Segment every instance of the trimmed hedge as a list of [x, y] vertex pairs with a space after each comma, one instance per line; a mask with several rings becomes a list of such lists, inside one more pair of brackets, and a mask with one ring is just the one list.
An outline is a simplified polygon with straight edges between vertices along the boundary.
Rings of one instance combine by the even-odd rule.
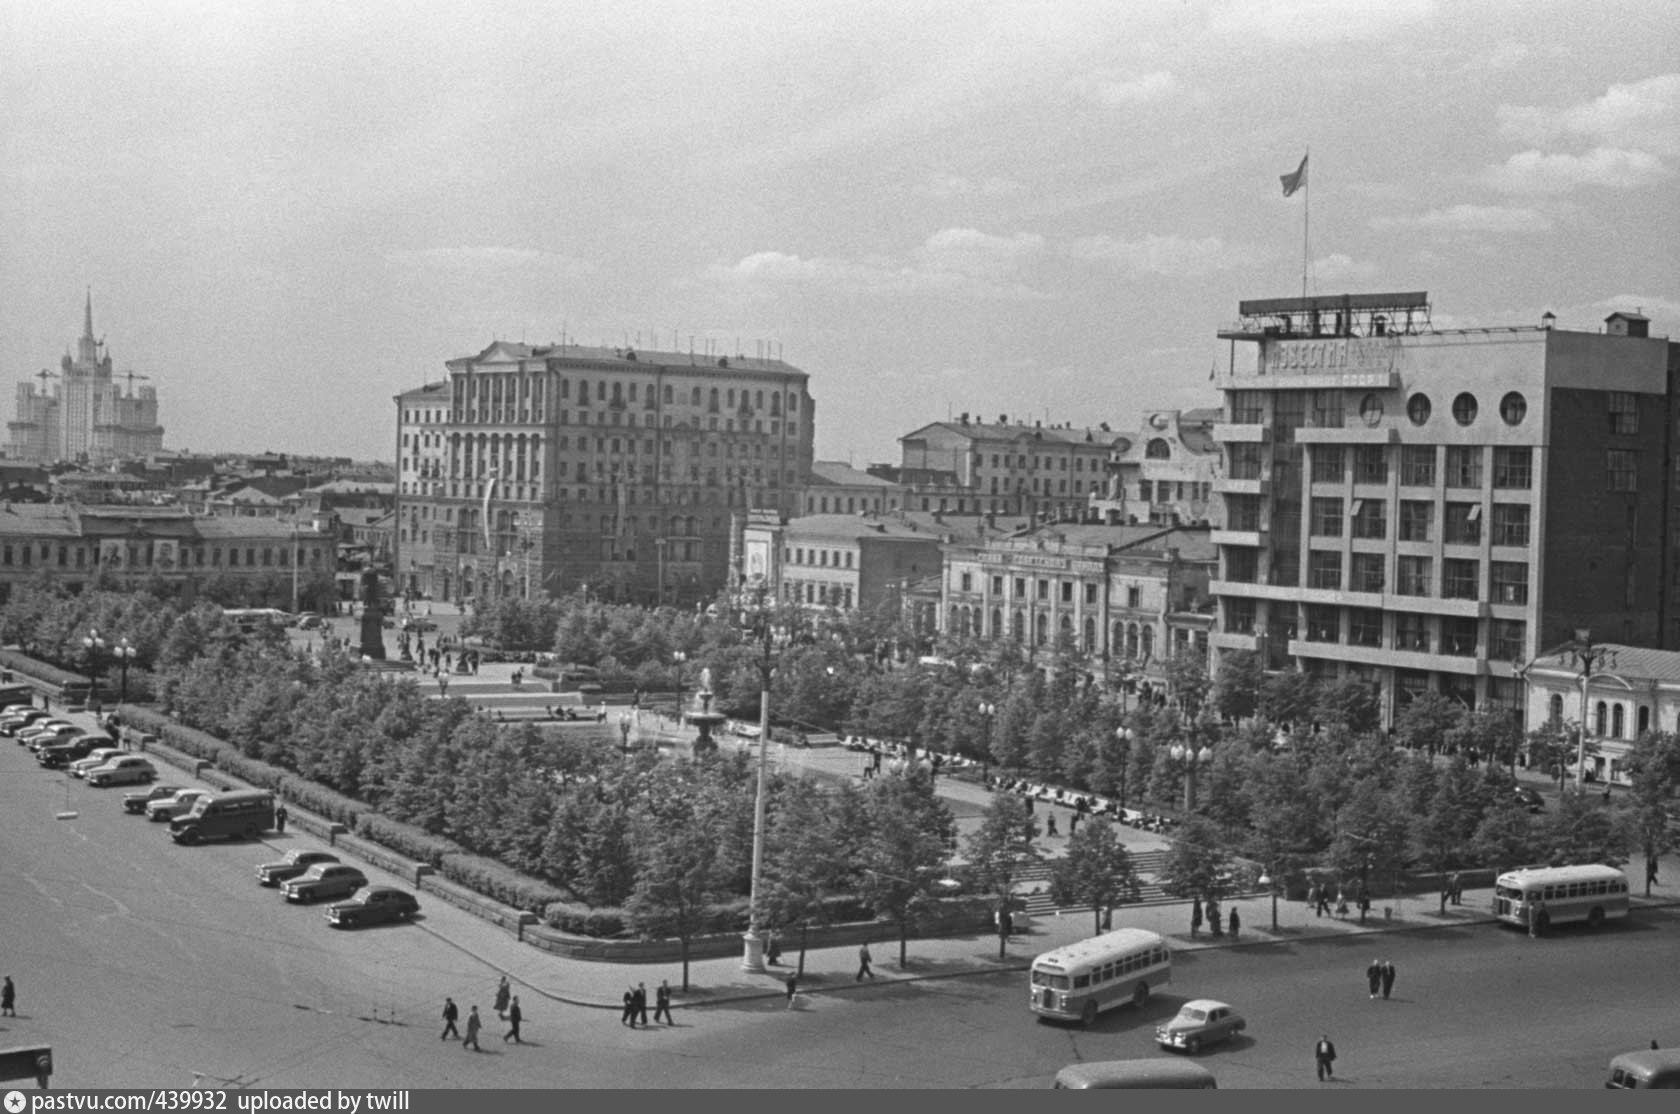
[[155, 732], [163, 743], [193, 757], [208, 760], [219, 765], [225, 755], [238, 755], [235, 749], [215, 736], [170, 720], [165, 720]]
[[574, 935], [596, 938], [627, 937], [631, 935], [627, 915], [621, 907], [590, 907], [576, 902], [561, 901], [549, 903], [542, 911], [542, 922], [551, 928]]
[[243, 755], [229, 748], [215, 759], [218, 768], [255, 786], [273, 791], [279, 791], [291, 775], [284, 769]]
[[570, 895], [488, 858], [465, 853], [450, 853], [442, 856], [437, 868], [446, 878], [506, 904], [524, 910], [537, 911], [552, 903], [569, 900]]
[[57, 667], [42, 660], [14, 650], [0, 650], [0, 665], [48, 684], [61, 688], [67, 685], [92, 683], [87, 676]]
[[433, 835], [414, 825], [392, 819], [375, 812], [364, 812], [356, 820], [356, 830], [358, 834], [416, 861], [428, 864], [435, 868], [440, 867], [445, 855], [465, 853], [463, 848], [453, 841]]
[[279, 787], [281, 794], [301, 807], [317, 813], [327, 819], [344, 825], [352, 831], [356, 828], [358, 817], [371, 810], [370, 806], [358, 800], [345, 796], [295, 774], [286, 774]]

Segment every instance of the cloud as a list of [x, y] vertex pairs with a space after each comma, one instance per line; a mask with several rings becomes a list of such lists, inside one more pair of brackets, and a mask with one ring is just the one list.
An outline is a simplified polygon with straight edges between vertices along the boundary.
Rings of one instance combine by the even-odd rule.
[[1462, 204], [1443, 209], [1435, 209], [1413, 216], [1380, 217], [1372, 220], [1372, 228], [1414, 229], [1428, 231], [1519, 233], [1550, 231], [1553, 226], [1551, 219], [1534, 208], [1526, 207], [1518, 208]]
[[1359, 261], [1341, 253], [1334, 253], [1313, 260], [1311, 266], [1311, 275], [1317, 282], [1332, 284], [1353, 281], [1369, 281], [1375, 277], [1377, 271], [1371, 264]]
[[523, 270], [537, 270], [555, 272], [568, 277], [581, 277], [592, 272], [594, 266], [587, 261], [568, 256], [539, 250], [492, 246], [466, 246], [462, 247], [444, 247], [388, 252], [385, 257], [391, 264], [430, 271], [478, 271], [507, 272]]
[[808, 257], [777, 251], [757, 252], [731, 264], [718, 263], [706, 268], [701, 277], [707, 282], [746, 288], [762, 294], [782, 289], [805, 288], [860, 295], [940, 294], [1023, 299], [1043, 297], [1018, 277], [1018, 272], [1045, 253], [1044, 238], [1028, 233], [998, 236], [971, 229], [946, 229], [936, 233], [899, 259], [877, 255], [851, 259], [818, 256]]
[[1668, 176], [1671, 172], [1658, 157], [1641, 150], [1597, 147], [1583, 155], [1545, 153], [1538, 150], [1528, 150], [1512, 156], [1502, 165], [1489, 168], [1484, 174], [1485, 181], [1494, 188], [1510, 193], [1537, 195], [1563, 194], [1582, 187], [1640, 188]]
[[1210, 13], [1209, 22], [1211, 31], [1238, 39], [1296, 43], [1358, 40], [1389, 36], [1403, 29], [1432, 21], [1438, 5], [1431, 0], [1238, 0], [1217, 4]]
[[1018, 193], [1026, 187], [1022, 183], [1013, 179], [994, 176], [977, 179], [947, 174], [936, 174], [915, 187], [913, 191], [921, 195], [943, 200], [961, 198], [1000, 197]]
[[1074, 90], [1083, 96], [1102, 104], [1115, 107], [1133, 107], [1165, 99], [1179, 93], [1179, 85], [1171, 72], [1157, 71], [1141, 74], [1123, 74], [1112, 71], [1102, 71], [1082, 76], [1071, 83]]
[[1248, 265], [1254, 261], [1253, 253], [1245, 248], [1229, 245], [1217, 236], [1192, 239], [1175, 236], [1146, 236], [1132, 241], [1104, 235], [1076, 238], [1065, 247], [1065, 254], [1072, 258], [1111, 264], [1124, 271], [1139, 276], [1192, 277]]
[[1627, 84], [1613, 85], [1600, 97], [1559, 109], [1502, 105], [1495, 112], [1502, 134], [1538, 147], [1564, 139], [1580, 138], [1606, 146], [1643, 149], [1668, 154], [1680, 153], [1680, 73], [1670, 73]]

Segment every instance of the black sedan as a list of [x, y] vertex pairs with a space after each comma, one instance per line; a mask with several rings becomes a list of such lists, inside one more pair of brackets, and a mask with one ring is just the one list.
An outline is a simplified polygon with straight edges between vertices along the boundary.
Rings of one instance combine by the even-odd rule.
[[349, 928], [391, 921], [407, 921], [419, 912], [419, 904], [416, 898], [405, 891], [389, 887], [370, 887], [354, 898], [331, 905], [326, 912], [326, 919], [331, 926]]
[[280, 861], [264, 864], [257, 868], [257, 876], [260, 886], [277, 886], [283, 882], [302, 875], [315, 865], [340, 862], [337, 856], [329, 852], [309, 849], [292, 849]]

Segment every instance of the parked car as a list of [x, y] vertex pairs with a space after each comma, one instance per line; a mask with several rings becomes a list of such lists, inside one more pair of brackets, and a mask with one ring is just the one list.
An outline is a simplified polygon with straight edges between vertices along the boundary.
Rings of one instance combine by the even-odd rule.
[[319, 613], [311, 611], [306, 611], [298, 614], [294, 625], [300, 630], [311, 630], [318, 629], [321, 625], [321, 617]]
[[1246, 1028], [1246, 1022], [1226, 1003], [1209, 999], [1194, 999], [1185, 1003], [1176, 1016], [1156, 1029], [1156, 1043], [1162, 1048], [1179, 1049], [1193, 1055], [1206, 1047], [1229, 1039]]
[[339, 863], [313, 865], [303, 875], [281, 883], [282, 896], [289, 902], [306, 902], [338, 897], [348, 897], [367, 884], [367, 878], [358, 868]]
[[419, 912], [419, 903], [414, 896], [405, 891], [389, 887], [371, 887], [349, 900], [333, 904], [326, 912], [326, 919], [331, 926], [349, 928], [378, 923], [409, 920]]
[[0, 735], [15, 736], [23, 729], [43, 719], [50, 718], [50, 714], [47, 710], [38, 708], [25, 708], [0, 716]]
[[418, 632], [429, 632], [438, 630], [437, 624], [434, 620], [422, 617], [412, 617], [403, 621], [402, 625], [403, 629]]
[[197, 800], [207, 795], [209, 790], [195, 788], [183, 788], [172, 796], [147, 803], [145, 810], [148, 820], [155, 822], [164, 822], [186, 814]]
[[[124, 754], [120, 747], [105, 745], [88, 750], [84, 757], [70, 762], [67, 770], [73, 777], [84, 778], [92, 770]], [[102, 736], [87, 736], [91, 743], [109, 743], [109, 739]]]
[[138, 755], [123, 754], [87, 772], [85, 779], [90, 786], [99, 787], [126, 784], [146, 784], [156, 779], [157, 771], [150, 761]]
[[172, 784], [152, 784], [147, 789], [126, 794], [123, 798], [123, 807], [125, 811], [136, 814], [144, 814], [151, 803], [174, 795], [184, 787]]
[[301, 848], [288, 851], [281, 860], [261, 865], [257, 869], [258, 883], [265, 886], [276, 886], [285, 881], [302, 875], [315, 865], [340, 862], [337, 856], [329, 852]]
[[[38, 761], [47, 768], [59, 768], [66, 767], [95, 754], [97, 749], [110, 749], [115, 753], [121, 753], [113, 748], [100, 748], [100, 744], [109, 741], [104, 739], [90, 736], [81, 736], [65, 741], [43, 746], [36, 752]], [[104, 760], [108, 756], [101, 756], [100, 762]]]
[[40, 720], [19, 732], [17, 736], [18, 741], [32, 750], [38, 750], [41, 744], [41, 740], [65, 729], [77, 729], [75, 725], [65, 720], [54, 718]]

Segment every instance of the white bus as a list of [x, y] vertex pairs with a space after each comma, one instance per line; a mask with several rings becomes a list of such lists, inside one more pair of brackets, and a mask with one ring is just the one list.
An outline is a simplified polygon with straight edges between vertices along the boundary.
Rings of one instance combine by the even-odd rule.
[[242, 633], [250, 634], [265, 628], [281, 629], [285, 627], [289, 618], [288, 614], [282, 610], [271, 608], [232, 608], [222, 610], [222, 617], [230, 622]]
[[1100, 1012], [1128, 1002], [1141, 1007], [1155, 988], [1171, 982], [1171, 952], [1161, 935], [1144, 929], [1124, 928], [1056, 949], [1036, 957], [1030, 972], [1030, 1009], [1039, 1016], [1091, 1024]]
[[1596, 928], [1608, 919], [1625, 918], [1629, 912], [1629, 888], [1626, 873], [1614, 867], [1593, 864], [1556, 867], [1525, 868], [1503, 873], [1496, 880], [1492, 911], [1498, 919], [1510, 924], [1527, 927], [1534, 902], [1541, 902], [1538, 927], [1543, 932], [1549, 925], [1583, 921]]

